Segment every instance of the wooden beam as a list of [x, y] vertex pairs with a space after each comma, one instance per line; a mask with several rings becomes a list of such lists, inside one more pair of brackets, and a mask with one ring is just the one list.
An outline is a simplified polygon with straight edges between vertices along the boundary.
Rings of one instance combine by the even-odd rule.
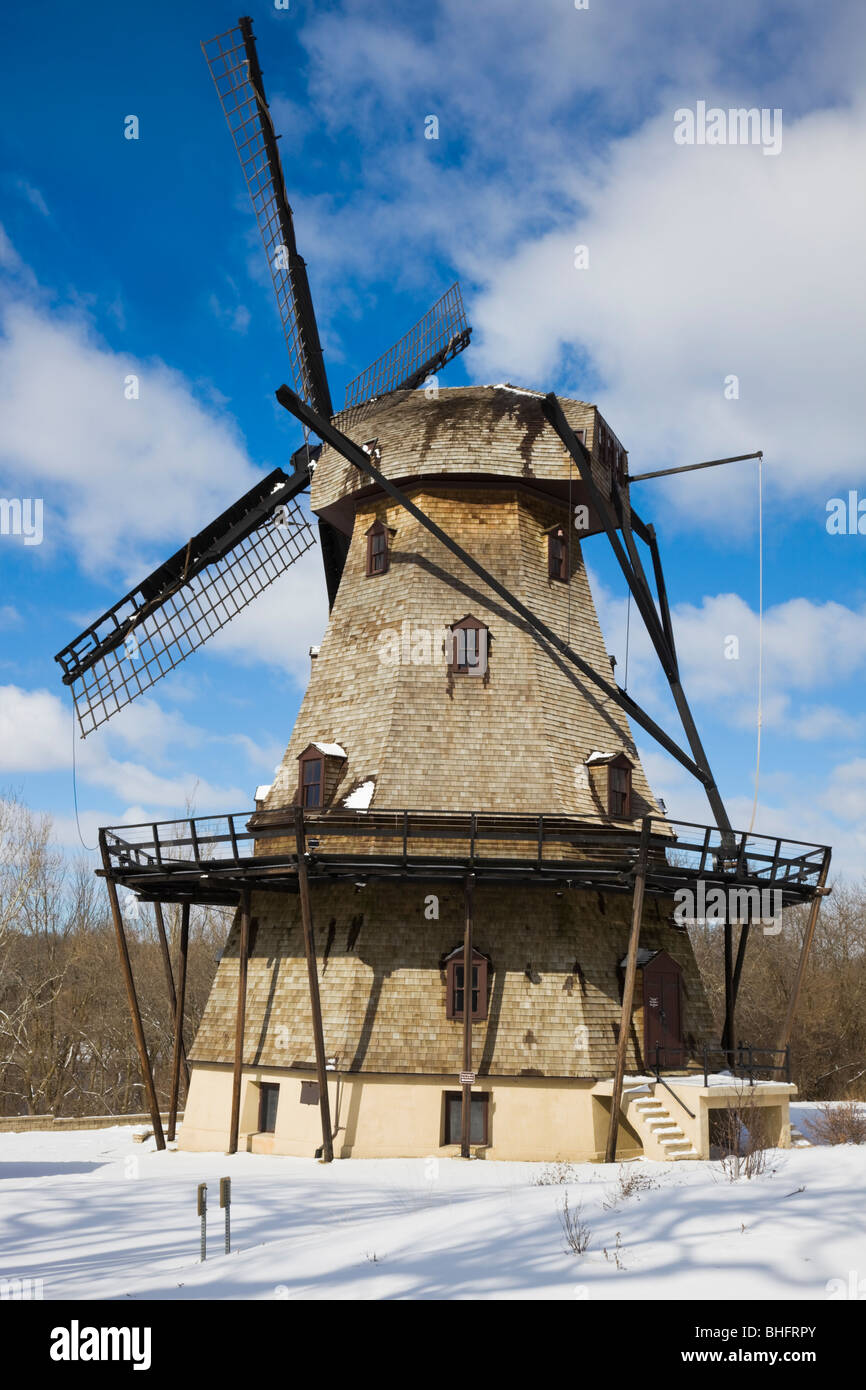
[[560, 636], [445, 532], [399, 488], [375, 468], [368, 455], [327, 420], [318, 415], [290, 388], [284, 385], [276, 391], [278, 401], [324, 441], [383, 489], [523, 619], [531, 631], [544, 638], [564, 660], [571, 664], [649, 734], [699, 781], [706, 786], [714, 786], [711, 774], [701, 767], [621, 688], [605, 679]]
[[722, 1038], [722, 1047], [726, 1054], [726, 1061], [729, 1068], [733, 1062], [733, 1052], [735, 1044], [734, 1033], [735, 1024], [734, 1020], [733, 961], [733, 942], [732, 925], [726, 913], [723, 929], [724, 940], [723, 945], [724, 963], [725, 1010]]
[[735, 1011], [748, 940], [753, 918], [752, 904], [750, 899], [748, 918], [741, 926], [738, 942], [737, 952], [732, 981], [732, 1006]]
[[631, 1028], [636, 971], [651, 825], [651, 817], [643, 817], [641, 827], [641, 835], [635, 874], [631, 931], [630, 935], [613, 1085], [610, 1120], [605, 1161], [611, 1164], [615, 1161], [628, 1042]]
[[165, 1141], [149, 1056], [138, 1002], [116, 886], [111, 875], [111, 866], [104, 831], [100, 830], [99, 838], [101, 855], [119, 953], [135, 1040], [140, 1062], [142, 1077], [157, 1149], [165, 1149]]
[[[473, 1068], [472, 1045], [472, 999], [474, 874], [468, 873], [464, 881], [464, 938], [463, 961], [464, 1005], [463, 1014], [463, 1073], [472, 1073]], [[470, 1155], [472, 1087], [471, 1083], [462, 1085], [461, 1134], [461, 1157], [469, 1159]]]
[[[164, 921], [161, 902], [155, 901], [153, 905], [165, 975], [171, 1010], [172, 1021], [176, 1018], [177, 1010], [177, 999], [169, 946]], [[183, 1072], [185, 1088], [188, 1092], [190, 1076], [183, 1040], [181, 1037], [181, 1068]]]
[[333, 1142], [328, 1087], [328, 1081], [314, 932], [306, 856], [305, 830], [303, 809], [298, 805], [295, 814], [298, 888], [311, 1002], [316, 1068], [318, 1082], [322, 1135], [322, 1157], [324, 1162], [331, 1162], [333, 1158]]
[[[726, 839], [730, 838], [731, 825], [717, 786], [680, 681], [675, 648], [669, 641], [646, 578], [632, 537], [627, 498], [619, 497], [623, 516], [617, 518], [611, 505], [597, 488], [592, 473], [591, 456], [569, 424], [555, 393], [549, 393], [541, 404], [542, 411], [576, 464], [590, 499], [601, 520], [607, 536], [640, 613], [669, 683], [676, 707], [692, 753], [694, 774], [702, 783], [718, 827]], [[622, 530], [624, 545], [617, 535], [617, 523]]]
[[[181, 1065], [184, 1050], [183, 1031], [187, 970], [190, 911], [190, 903], [183, 903], [181, 911], [181, 922], [179, 942], [178, 985], [175, 1007], [171, 1086], [168, 1131], [167, 1137], [169, 1142], [175, 1140]], [[187, 1070], [187, 1096], [189, 1084]]]
[[626, 481], [630, 484], [635, 482], [718, 466], [732, 462], [763, 458], [763, 451], [758, 451], [747, 455], [725, 457], [721, 459], [706, 461], [691, 465], [680, 466], [637, 475], [629, 475]]
[[[677, 659], [675, 640], [668, 599], [657, 539], [654, 526], [651, 524], [643, 528], [647, 543], [650, 549], [663, 628], [672, 654], [676, 663]], [[633, 511], [631, 515], [633, 524], [640, 521]]]
[[239, 948], [238, 989], [236, 1013], [235, 1048], [232, 1091], [232, 1102], [228, 1154], [237, 1153], [239, 1138], [240, 1102], [242, 1075], [249, 946], [251, 891], [245, 887], [240, 894], [240, 925]]
[[829, 891], [826, 886], [832, 852], [827, 848], [825, 853], [803, 940], [796, 974], [781, 1035], [778, 1044], [779, 1050], [783, 1050], [789, 1045], [802, 986], [816, 928], [821, 902]]

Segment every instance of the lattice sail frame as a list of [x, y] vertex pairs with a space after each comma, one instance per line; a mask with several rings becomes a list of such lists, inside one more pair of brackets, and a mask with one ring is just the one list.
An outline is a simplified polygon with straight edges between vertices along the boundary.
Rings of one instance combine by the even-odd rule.
[[276, 137], [265, 98], [252, 81], [244, 34], [240, 25], [201, 44], [239, 158], [269, 264], [290, 361], [295, 391], [312, 405], [319, 398], [318, 408], [331, 415], [330, 402], [325, 403], [317, 392], [314, 372], [309, 359], [310, 344], [305, 344], [293, 275], [294, 263], [299, 261], [284, 180], [275, 143]]
[[[296, 501], [279, 502], [275, 512], [221, 556], [186, 580], [182, 578], [154, 603], [147, 598], [144, 585], [131, 592], [56, 658], [66, 671], [65, 682], [70, 684], [82, 738], [88, 735], [165, 676], [230, 621], [316, 543], [314, 533]], [[89, 665], [94, 650], [105, 642], [117, 643]]]
[[371, 399], [399, 389], [415, 387], [465, 348], [469, 343], [471, 331], [467, 322], [459, 283], [455, 282], [419, 321], [396, 343], [346, 386], [345, 409], [350, 409]]

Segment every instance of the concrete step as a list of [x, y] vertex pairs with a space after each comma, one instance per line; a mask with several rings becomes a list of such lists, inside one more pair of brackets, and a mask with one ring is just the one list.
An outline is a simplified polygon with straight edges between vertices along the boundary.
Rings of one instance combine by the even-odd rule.
[[646, 1094], [629, 1099], [629, 1113], [638, 1130], [646, 1135], [646, 1144], [651, 1143], [659, 1147], [653, 1152], [659, 1152], [668, 1162], [700, 1158], [699, 1154], [664, 1104], [657, 1096]]

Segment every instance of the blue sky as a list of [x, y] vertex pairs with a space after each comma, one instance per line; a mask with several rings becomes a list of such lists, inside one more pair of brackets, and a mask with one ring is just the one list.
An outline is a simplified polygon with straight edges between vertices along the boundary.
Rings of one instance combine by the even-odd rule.
[[[864, 298], [865, 13], [857, 3], [741, 0], [706, 8], [685, 0], [594, 0], [582, 11], [565, 1], [291, 4], [251, 6], [302, 253], [307, 258], [333, 394], [405, 330], [458, 275], [475, 332], [473, 347], [446, 370], [445, 383], [508, 381], [596, 401], [630, 452], [633, 472], [764, 448], [765, 706], [758, 829], [835, 844], [839, 868], [859, 875], [866, 849], [866, 536], [827, 534], [827, 500], [866, 488], [863, 452]], [[0, 785], [54, 816], [58, 840], [73, 849], [71, 708], [52, 655], [89, 620], [268, 470], [287, 461], [299, 435], [273, 397], [287, 364], [263, 252], [199, 41], [235, 23], [236, 12], [213, 4], [71, 7], [50, 1], [2, 16], [0, 169], [0, 496], [45, 498], [45, 538], [39, 547], [0, 535]], [[178, 814], [191, 799], [200, 812], [249, 806], [286, 744], [327, 607], [317, 550], [211, 646], [78, 748], [78, 792], [86, 841], [98, 825]], [[687, 688], [735, 825], [749, 822], [754, 782], [757, 648], [757, 481], [753, 463], [635, 486], [633, 503], [658, 528]], [[673, 113], [697, 104], [782, 109], [783, 148], [676, 146]], [[624, 585], [599, 540], [586, 547], [608, 645], [625, 669]], [[649, 777], [674, 815], [706, 820], [701, 789], [642, 739]], [[674, 732], [678, 729], [662, 680], [632, 621], [628, 689]], [[140, 375], [140, 400], [124, 400], [123, 378]], [[126, 115], [139, 116], [140, 140], [122, 138]], [[724, 660], [724, 639], [739, 636], [740, 660]], [[423, 138], [428, 115], [439, 117], [439, 140]], [[589, 268], [575, 269], [575, 246], [589, 247]]]

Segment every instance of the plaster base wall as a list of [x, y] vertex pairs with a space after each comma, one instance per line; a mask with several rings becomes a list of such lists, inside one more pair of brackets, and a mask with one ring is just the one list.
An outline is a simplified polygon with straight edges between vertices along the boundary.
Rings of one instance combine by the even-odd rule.
[[[532, 1161], [589, 1161], [603, 1157], [609, 1119], [610, 1097], [595, 1096], [593, 1080], [481, 1077], [474, 1090], [489, 1095], [489, 1144], [472, 1148], [478, 1157]], [[459, 1153], [459, 1145], [444, 1145], [444, 1092], [460, 1090], [456, 1076], [331, 1075], [329, 1091], [336, 1158], [453, 1156]], [[301, 1084], [312, 1080], [311, 1074], [248, 1068], [242, 1078], [239, 1148], [253, 1152], [313, 1157], [322, 1143], [319, 1105], [301, 1103]], [[232, 1083], [231, 1068], [218, 1066], [195, 1066], [178, 1146], [189, 1151], [218, 1151], [227, 1149]], [[274, 1134], [257, 1133], [261, 1082], [279, 1083], [281, 1089]], [[622, 1125], [618, 1157], [635, 1156], [640, 1152], [640, 1141], [627, 1124]]]

